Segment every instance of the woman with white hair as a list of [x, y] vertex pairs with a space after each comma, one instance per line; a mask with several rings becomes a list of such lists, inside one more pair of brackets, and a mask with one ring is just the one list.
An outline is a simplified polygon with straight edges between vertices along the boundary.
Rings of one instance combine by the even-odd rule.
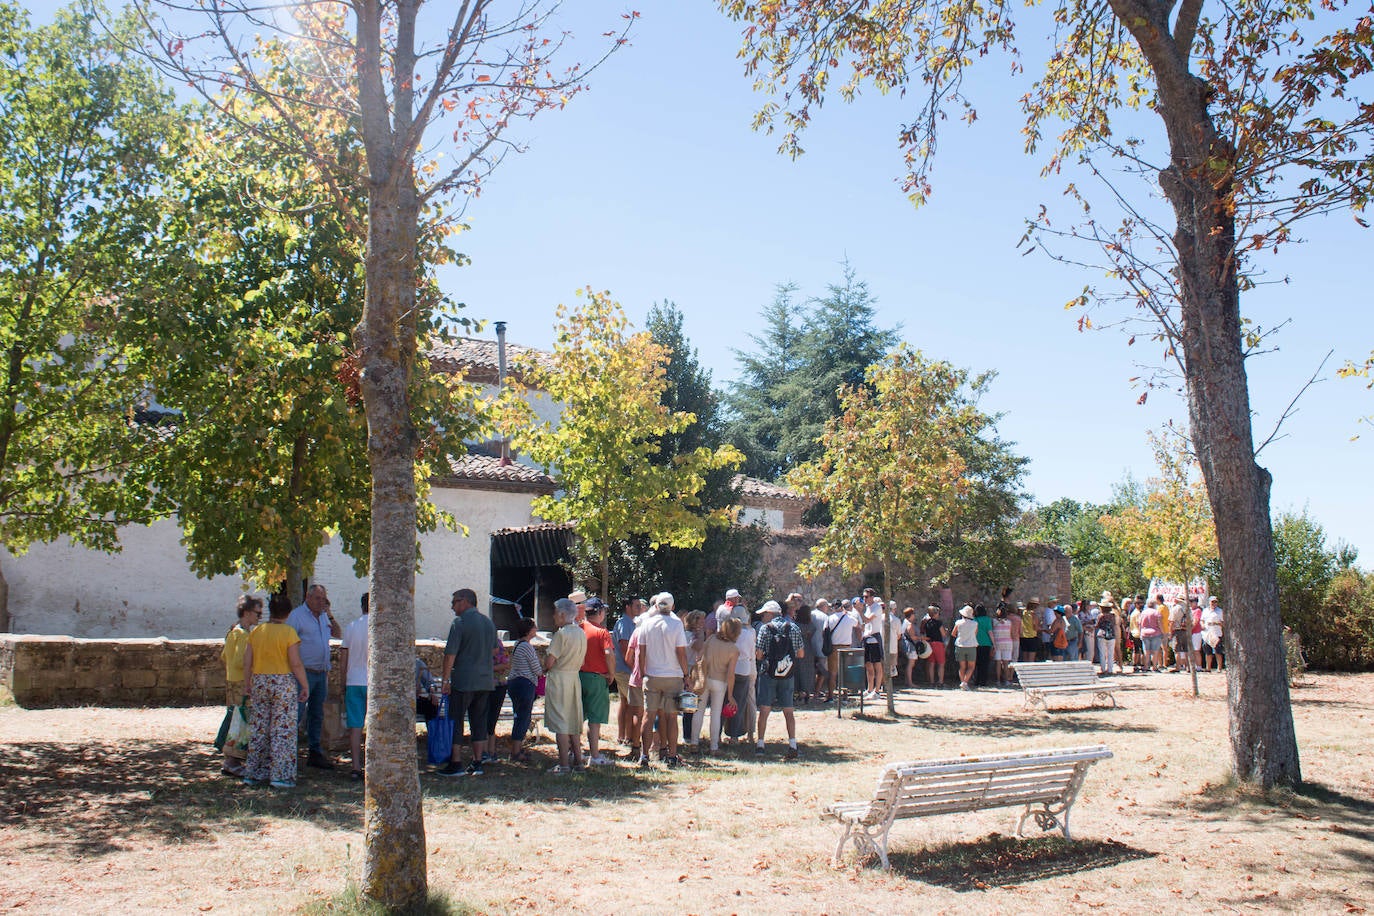
[[577, 606], [567, 598], [560, 598], [554, 604], [554, 622], [557, 629], [546, 651], [544, 665], [546, 674], [545, 695], [545, 727], [555, 734], [559, 761], [550, 772], [561, 776], [583, 766], [580, 736], [583, 714], [579, 672], [585, 657], [587, 637], [576, 620]]
[[733, 739], [747, 738], [748, 743], [753, 744], [757, 711], [755, 690], [756, 666], [756, 631], [751, 625], [748, 609], [742, 606], [733, 608], [734, 617], [741, 625], [735, 644], [738, 651], [731, 697], [736, 707], [736, 715], [729, 720], [726, 727], [726, 734]]

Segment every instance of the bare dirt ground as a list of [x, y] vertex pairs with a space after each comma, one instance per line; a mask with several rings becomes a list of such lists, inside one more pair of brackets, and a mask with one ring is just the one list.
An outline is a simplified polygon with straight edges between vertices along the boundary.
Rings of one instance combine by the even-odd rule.
[[[1217, 674], [1202, 677], [1203, 697], [1189, 697], [1184, 675], [1126, 676], [1119, 708], [1086, 708], [1078, 698], [1056, 701], [1049, 714], [1024, 712], [1017, 691], [910, 691], [901, 698], [897, 721], [816, 710], [798, 712], [803, 759], [786, 764], [776, 739], [763, 762], [734, 747], [681, 771], [636, 771], [628, 763], [572, 777], [549, 776], [550, 747], [541, 744], [534, 765], [496, 764], [481, 778], [423, 777], [431, 886], [481, 913], [880, 913], [1239, 912], [1362, 913], [1374, 903], [1374, 676], [1311, 676], [1293, 695], [1306, 783], [1301, 792], [1259, 796], [1227, 786], [1225, 684]], [[361, 870], [362, 787], [338, 772], [305, 771], [296, 791], [249, 790], [222, 776], [210, 740], [222, 714], [218, 708], [25, 710], [0, 705], [0, 910], [21, 913], [277, 913], [332, 899]], [[900, 822], [893, 829], [891, 874], [848, 857], [840, 870], [828, 864], [838, 832], [816, 816], [825, 802], [869, 796], [881, 764], [905, 759], [1101, 743], [1116, 756], [1093, 767], [1073, 814], [1074, 842], [1048, 837], [1012, 840], [1017, 812], [1011, 809]], [[776, 714], [769, 734], [782, 735]]]

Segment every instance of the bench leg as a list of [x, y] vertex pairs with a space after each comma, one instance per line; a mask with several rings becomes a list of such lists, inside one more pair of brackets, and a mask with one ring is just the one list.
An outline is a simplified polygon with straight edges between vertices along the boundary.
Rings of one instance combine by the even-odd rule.
[[1016, 836], [1024, 837], [1024, 828], [1027, 820], [1033, 818], [1042, 831], [1046, 831], [1057, 828], [1062, 832], [1066, 839], [1070, 839], [1068, 824], [1069, 805], [1053, 805], [1049, 803], [1040, 803], [1038, 808], [1033, 804], [1027, 805], [1018, 822]]
[[853, 828], [853, 824], [849, 822], [845, 822], [844, 829], [832, 858], [832, 866], [837, 867], [841, 864], [844, 848], [850, 837]]
[[1105, 691], [1095, 695], [1098, 700], [1105, 700], [1110, 699], [1113, 708], [1117, 708], [1117, 703], [1114, 696], [1114, 693], [1110, 691]]
[[881, 825], [876, 825], [872, 828], [862, 827], [854, 834], [856, 846], [860, 856], [876, 855], [879, 859], [884, 870], [889, 872], [891, 868], [887, 853], [888, 835], [892, 823], [888, 822]]
[[844, 832], [837, 846], [831, 865], [837, 867], [841, 864], [845, 844], [852, 839], [855, 847], [857, 857], [861, 860], [871, 855], [876, 856], [880, 861], [884, 870], [890, 870], [890, 862], [887, 854], [888, 838], [891, 822], [871, 826], [860, 824], [846, 823]]

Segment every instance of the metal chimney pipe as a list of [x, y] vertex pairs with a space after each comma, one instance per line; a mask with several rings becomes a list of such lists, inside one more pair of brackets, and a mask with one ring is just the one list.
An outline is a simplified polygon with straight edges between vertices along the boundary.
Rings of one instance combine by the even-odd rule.
[[[506, 321], [496, 321], [495, 325], [498, 347], [498, 390], [503, 391], [505, 387], [507, 368], [506, 343]], [[501, 437], [500, 462], [503, 466], [511, 464], [509, 437]]]

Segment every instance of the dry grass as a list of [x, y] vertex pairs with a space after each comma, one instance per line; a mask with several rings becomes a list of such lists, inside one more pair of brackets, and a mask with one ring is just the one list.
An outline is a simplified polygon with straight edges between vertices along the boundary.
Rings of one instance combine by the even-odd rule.
[[[1128, 677], [1120, 709], [1084, 708], [1081, 699], [1062, 700], [1049, 714], [1025, 713], [1016, 692], [914, 692], [899, 702], [899, 720], [809, 711], [798, 713], [803, 760], [786, 764], [776, 739], [762, 763], [741, 747], [682, 770], [615, 768], [562, 778], [543, 773], [552, 760], [546, 744], [531, 766], [498, 764], [479, 779], [424, 778], [433, 913], [818, 913], [950, 911], [1025, 913], [1134, 910], [1360, 912], [1374, 901], [1374, 676], [1313, 676], [1293, 695], [1307, 784], [1300, 792], [1255, 793], [1226, 781], [1225, 682], [1204, 676], [1202, 698], [1188, 697], [1183, 675]], [[0, 705], [0, 907], [30, 914], [100, 908], [105, 912], [368, 913], [349, 888], [360, 866], [362, 790], [340, 773], [306, 772], [294, 793], [244, 789], [221, 776], [209, 741], [219, 721], [219, 710], [29, 710]], [[899, 759], [1106, 742], [1116, 756], [1093, 767], [1072, 818], [1076, 840], [1008, 838], [1017, 814], [1011, 810], [901, 822], [893, 829], [893, 872], [849, 860], [838, 870], [828, 863], [838, 833], [815, 816], [822, 803], [870, 794], [880, 764]]]

